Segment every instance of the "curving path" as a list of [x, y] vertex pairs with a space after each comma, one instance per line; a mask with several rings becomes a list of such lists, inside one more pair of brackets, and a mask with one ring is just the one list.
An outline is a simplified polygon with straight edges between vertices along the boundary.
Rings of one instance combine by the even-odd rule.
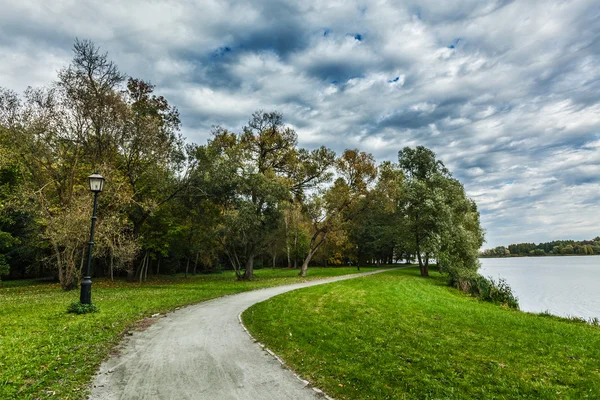
[[196, 399], [219, 400], [223, 399], [274, 400], [291, 399], [298, 400], [320, 398], [317, 394], [253, 341], [240, 324], [238, 315], [253, 304], [266, 300], [276, 295], [296, 289], [364, 276], [392, 270], [386, 269], [246, 292], [214, 299], [181, 309], [169, 314], [144, 331], [135, 333], [119, 346], [119, 354], [112, 357], [102, 364], [93, 384], [91, 399], [103, 400], [116, 399]]

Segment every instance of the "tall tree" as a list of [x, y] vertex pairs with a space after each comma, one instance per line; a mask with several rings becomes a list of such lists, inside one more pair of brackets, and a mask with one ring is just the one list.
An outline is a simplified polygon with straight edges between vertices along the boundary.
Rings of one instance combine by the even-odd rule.
[[[117, 168], [124, 177], [131, 196], [126, 208], [127, 215], [132, 224], [132, 233], [135, 240], [143, 236], [145, 224], [150, 216], [185, 191], [195, 164], [193, 157], [186, 159], [183, 144], [183, 139], [179, 131], [180, 123], [178, 110], [170, 105], [165, 98], [154, 94], [154, 86], [140, 79], [128, 78], [124, 99], [127, 106], [123, 126], [114, 139], [118, 150], [116, 161]], [[130, 263], [128, 269], [128, 278], [131, 282], [136, 274], [134, 263]], [[152, 236], [153, 232], [147, 232], [147, 236]], [[189, 146], [191, 152], [194, 146]]]
[[62, 120], [63, 127], [78, 133], [85, 155], [90, 162], [93, 169], [97, 169], [111, 157], [115, 146], [114, 138], [122, 128], [123, 114], [125, 110], [120, 91], [125, 75], [120, 72], [115, 64], [108, 57], [107, 53], [100, 52], [100, 48], [91, 41], [76, 39], [73, 49], [74, 56], [70, 65], [59, 71], [56, 86], [61, 93], [62, 111], [68, 113], [70, 118], [66, 118]]
[[234, 192], [227, 197], [225, 213], [226, 220], [222, 226], [221, 243], [240, 279], [252, 279], [254, 271], [254, 259], [265, 246], [268, 231], [277, 227], [281, 216], [279, 203], [290, 198], [289, 185], [286, 184], [286, 177], [295, 158], [297, 137], [295, 132], [284, 125], [281, 114], [274, 112], [255, 112], [242, 133], [237, 135], [221, 128], [216, 128], [210, 147], [217, 147], [220, 157], [227, 158], [229, 165], [225, 168], [233, 174], [230, 181], [235, 183]]
[[[318, 250], [326, 241], [329, 234], [343, 223], [352, 218], [346, 211], [356, 205], [362, 197], [366, 196], [369, 186], [376, 177], [377, 171], [373, 155], [354, 149], [348, 149], [336, 161], [338, 177], [331, 188], [327, 189], [326, 193], [321, 198], [318, 194], [312, 195], [312, 200], [304, 206], [311, 221], [312, 227], [312, 236], [309, 243], [308, 253], [301, 267], [300, 276], [306, 276], [309, 263]], [[358, 213], [362, 212], [365, 208], [354, 210]]]
[[374, 187], [355, 205], [359, 210], [364, 209], [363, 213], [356, 213], [352, 210], [348, 210], [354, 216], [348, 223], [348, 230], [352, 241], [357, 250], [357, 261], [363, 263], [367, 260], [378, 262], [392, 262], [396, 256], [401, 257], [404, 249], [402, 245], [404, 234], [401, 215], [403, 211], [400, 207], [404, 193], [404, 177], [397, 165], [386, 161], [381, 164], [378, 169], [378, 180]]
[[180, 132], [180, 122], [178, 110], [170, 105], [165, 98], [154, 94], [154, 86], [142, 80], [130, 78], [127, 83], [125, 100], [129, 106], [124, 126], [116, 138], [119, 151], [118, 167], [126, 177], [132, 193], [132, 199], [129, 209], [129, 217], [134, 225], [134, 234], [139, 236], [143, 225], [151, 213], [185, 189], [185, 179], [178, 179], [172, 171], [180, 173], [185, 164], [183, 141]]
[[468, 199], [460, 182], [453, 178], [443, 162], [436, 159], [435, 153], [424, 147], [420, 146], [414, 149], [406, 147], [399, 152], [399, 164], [406, 177], [406, 193], [404, 206], [406, 210], [405, 223], [411, 235], [422, 276], [429, 276], [429, 258], [435, 257], [447, 267], [467, 266], [476, 270], [476, 254], [483, 241], [483, 233], [479, 224], [479, 215], [473, 202]]

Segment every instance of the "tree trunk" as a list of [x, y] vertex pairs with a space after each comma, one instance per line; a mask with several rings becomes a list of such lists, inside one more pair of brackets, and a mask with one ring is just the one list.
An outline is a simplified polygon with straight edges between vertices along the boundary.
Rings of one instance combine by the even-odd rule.
[[158, 257], [157, 266], [156, 272], [157, 276], [159, 274], [160, 262], [161, 258], [160, 260], [160, 256]]
[[144, 281], [147, 281], [148, 271], [150, 269], [151, 263], [151, 258], [148, 254], [148, 257], [146, 265], [144, 272]]
[[297, 249], [298, 232], [296, 227], [295, 231], [294, 242], [294, 269], [297, 269], [298, 248]]
[[250, 255], [247, 260], [245, 266], [245, 272], [243, 276], [243, 279], [252, 279], [253, 277], [254, 255]]
[[198, 258], [199, 254], [197, 251], [196, 254], [194, 266], [193, 271], [193, 275], [196, 275], [197, 270]]
[[421, 275], [427, 277], [429, 276], [429, 272], [428, 268], [429, 264], [429, 253], [425, 253], [425, 260], [422, 271]]
[[110, 278], [112, 282], [114, 279], [114, 252], [111, 246], [110, 253]]
[[144, 273], [144, 269], [146, 265], [148, 256], [148, 252], [146, 252], [142, 261], [142, 262], [139, 273], [139, 283], [141, 284], [143, 280]]
[[85, 257], [86, 251], [85, 246], [83, 250], [82, 249], [82, 254], [80, 264], [79, 273], [81, 277], [83, 274], [83, 270]]
[[418, 223], [419, 225], [419, 216], [417, 212], [415, 215], [416, 221], [415, 232], [416, 254], [419, 262], [420, 272], [421, 276], [428, 276], [427, 272], [423, 263], [420, 247], [420, 241]]
[[[306, 276], [307, 271], [309, 263], [314, 255], [323, 243], [324, 243], [327, 236], [327, 232], [326, 234], [325, 232], [322, 238], [316, 245], [313, 249], [308, 248], [310, 249], [309, 250], [308, 254], [303, 263], [301, 269], [299, 276], [304, 277]], [[312, 236], [314, 237], [311, 240], [311, 248], [313, 246], [316, 240], [316, 236]]]
[[421, 254], [419, 253], [417, 253], [417, 256], [419, 263], [420, 272], [421, 276], [424, 276], [424, 266], [422, 261]]
[[289, 236], [288, 221], [287, 216], [284, 216], [285, 231], [286, 241], [286, 251], [287, 255], [288, 267], [290, 269], [292, 268], [289, 241]]
[[64, 280], [64, 274], [61, 256], [59, 249], [57, 244], [53, 242], [53, 246], [57, 260], [58, 272], [59, 281], [63, 290], [68, 290], [71, 288], [69, 288]]
[[306, 275], [309, 263], [313, 256], [314, 252], [310, 251], [309, 252], [302, 265], [301, 270], [299, 276], [304, 277], [306, 277]]
[[186, 265], [185, 274], [185, 278], [189, 277], [188, 276], [188, 273], [190, 261], [190, 257], [188, 256]]
[[416, 254], [418, 259], [420, 270], [421, 277], [422, 276], [427, 276], [424, 266], [420, 249], [420, 246], [418, 238], [417, 237], [416, 244]]
[[419, 264], [419, 265], [422, 269], [423, 266], [423, 263], [419, 246], [418, 241], [417, 244], [417, 257]]
[[272, 268], [275, 269], [276, 267], [276, 255], [274, 254], [272, 258]]

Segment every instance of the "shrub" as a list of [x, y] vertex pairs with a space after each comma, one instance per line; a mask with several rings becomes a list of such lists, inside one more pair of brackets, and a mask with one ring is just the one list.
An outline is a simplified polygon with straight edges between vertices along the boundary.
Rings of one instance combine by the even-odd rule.
[[482, 300], [504, 305], [515, 309], [519, 309], [518, 300], [514, 295], [510, 286], [504, 279], [499, 279], [497, 283], [493, 279], [484, 277], [479, 275], [477, 280], [478, 286], [478, 297]]
[[68, 313], [83, 314], [98, 312], [99, 311], [98, 307], [94, 304], [85, 304], [78, 302], [73, 302], [68, 306], [67, 311]]
[[497, 282], [490, 278], [485, 277], [472, 270], [450, 269], [448, 271], [450, 279], [450, 285], [466, 293], [468, 293], [480, 299], [480, 300], [503, 305], [515, 309], [519, 309], [518, 300], [514, 295], [511, 288], [504, 279], [499, 279]]
[[476, 283], [476, 279], [479, 275], [473, 270], [468, 269], [450, 268], [445, 269], [440, 271], [448, 274], [450, 279], [449, 282], [450, 286], [452, 286], [466, 293], [471, 293], [471, 287]]

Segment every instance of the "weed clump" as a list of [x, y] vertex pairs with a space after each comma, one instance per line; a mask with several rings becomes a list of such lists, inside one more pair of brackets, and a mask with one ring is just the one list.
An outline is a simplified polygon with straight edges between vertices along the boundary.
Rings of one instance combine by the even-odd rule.
[[90, 313], [94, 313], [99, 311], [98, 307], [94, 304], [85, 304], [78, 302], [73, 302], [68, 306], [67, 311], [67, 313], [84, 314]]

